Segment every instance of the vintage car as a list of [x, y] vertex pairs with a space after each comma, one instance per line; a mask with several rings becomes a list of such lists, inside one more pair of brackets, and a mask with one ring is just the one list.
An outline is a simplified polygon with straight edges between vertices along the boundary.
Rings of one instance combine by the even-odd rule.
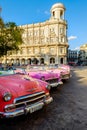
[[67, 70], [70, 74], [71, 68], [70, 66], [65, 64], [60, 64], [62, 65], [58, 65], [58, 68], [61, 68]]
[[[70, 66], [65, 64], [62, 64], [58, 66], [58, 70], [59, 68], [60, 70], [62, 73], [62, 79], [64, 80], [68, 80], [71, 76], [72, 78], [71, 71], [71, 67]], [[62, 70], [63, 71], [61, 71], [61, 70]]]
[[43, 67], [45, 66], [32, 66], [34, 67], [31, 66], [29, 67], [25, 70], [28, 75], [34, 78], [35, 78], [45, 81], [50, 84], [51, 87], [57, 87], [63, 84], [63, 81], [62, 83], [60, 73], [53, 72], [49, 71], [49, 72]]
[[61, 75], [61, 79], [62, 81], [70, 79], [71, 75], [70, 72], [70, 68], [69, 70], [66, 68], [58, 66], [54, 66], [50, 65], [51, 66], [46, 66], [47, 70], [51, 72], [57, 73]]
[[54, 70], [59, 72], [59, 70], [61, 74], [61, 78], [63, 81], [66, 80], [70, 79], [71, 76], [69, 71], [67, 69], [61, 68], [56, 69]]
[[49, 91], [50, 87], [51, 86], [47, 83], [43, 81], [29, 77], [28, 75], [20, 74], [12, 74], [11, 75], [12, 71], [6, 71], [6, 74], [4, 71], [0, 71], [0, 117], [2, 118], [6, 118], [15, 117], [24, 114], [31, 113], [40, 109], [47, 104], [51, 103], [53, 99], [50, 95]]

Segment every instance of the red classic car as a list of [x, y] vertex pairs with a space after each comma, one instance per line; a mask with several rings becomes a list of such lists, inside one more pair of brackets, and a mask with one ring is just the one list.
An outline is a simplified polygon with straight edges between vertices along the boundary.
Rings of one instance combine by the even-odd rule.
[[40, 109], [46, 104], [49, 104], [54, 99], [50, 96], [49, 91], [50, 87], [49, 84], [43, 81], [29, 77], [29, 76], [21, 74], [11, 74], [12, 72], [8, 71], [9, 72], [7, 74], [7, 71], [5, 75], [5, 72], [0, 72], [0, 117], [3, 118], [8, 118], [18, 116], [24, 114], [31, 113]]

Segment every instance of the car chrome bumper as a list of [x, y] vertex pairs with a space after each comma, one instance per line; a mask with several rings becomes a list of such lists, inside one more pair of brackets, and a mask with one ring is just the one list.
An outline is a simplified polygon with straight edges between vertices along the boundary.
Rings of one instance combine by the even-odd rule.
[[62, 81], [58, 81], [60, 82], [50, 84], [52, 88], [53, 87], [56, 87], [63, 84], [63, 82]]
[[60, 79], [65, 80], [71, 79], [69, 78], [72, 76], [69, 75], [65, 76], [67, 75], [61, 77], [63, 78]]
[[0, 112], [0, 117], [3, 118], [9, 118], [14, 117], [25, 114], [29, 113], [33, 113], [34, 112], [41, 109], [44, 105], [51, 103], [53, 100], [53, 99], [54, 98], [50, 97], [43, 102], [39, 102], [34, 104], [30, 106], [26, 106], [26, 107], [21, 109], [21, 108], [12, 112]]

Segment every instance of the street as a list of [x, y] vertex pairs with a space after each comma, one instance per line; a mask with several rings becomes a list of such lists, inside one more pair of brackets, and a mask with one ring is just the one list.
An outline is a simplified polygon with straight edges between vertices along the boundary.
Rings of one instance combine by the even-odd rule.
[[77, 67], [72, 69], [72, 76], [69, 80], [69, 81], [64, 82], [64, 83], [60, 88], [51, 90], [51, 95], [53, 98], [54, 99], [53, 102], [46, 107], [38, 111], [31, 114], [25, 115], [11, 119], [0, 119], [0, 130], [87, 130], [87, 67]]

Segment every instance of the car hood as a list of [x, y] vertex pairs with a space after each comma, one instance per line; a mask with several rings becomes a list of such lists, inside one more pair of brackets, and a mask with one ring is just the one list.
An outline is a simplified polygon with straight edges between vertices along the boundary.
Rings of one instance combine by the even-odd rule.
[[0, 78], [0, 91], [3, 95], [5, 92], [9, 92], [16, 96], [19, 96], [33, 93], [38, 92], [43, 90], [43, 89], [40, 84], [42, 83], [39, 84], [39, 81], [29, 77], [30, 76], [25, 75], [21, 75], [17, 74], [16, 75], [2, 76]]

